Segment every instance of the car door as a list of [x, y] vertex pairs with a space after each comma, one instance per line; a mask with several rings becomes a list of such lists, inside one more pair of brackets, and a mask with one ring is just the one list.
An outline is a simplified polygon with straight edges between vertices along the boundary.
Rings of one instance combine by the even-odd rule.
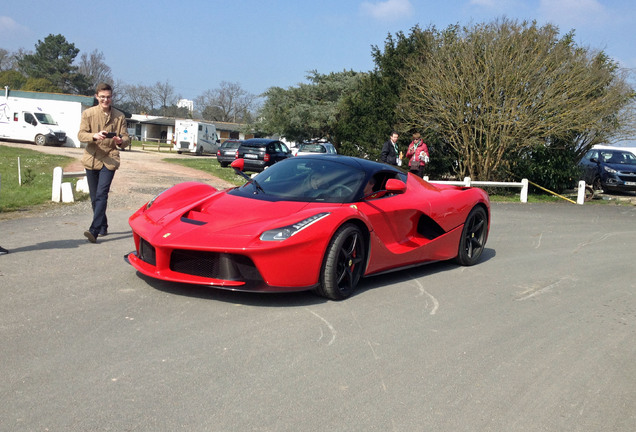
[[409, 187], [407, 179], [407, 191], [402, 194], [384, 194], [382, 191], [388, 177], [385, 176], [375, 181], [378, 186], [373, 189], [379, 193], [361, 201], [357, 204], [361, 212], [366, 215], [372, 227], [377, 244], [371, 244], [371, 250], [370, 271], [376, 271], [383, 268], [389, 268], [393, 266], [410, 262], [416, 262], [422, 259], [420, 251], [421, 241], [417, 239], [418, 224], [422, 214], [430, 213], [430, 204], [421, 198]]
[[271, 144], [273, 145], [274, 156], [273, 158], [275, 162], [277, 162], [286, 158], [289, 157], [290, 152], [284, 143], [280, 142], [281, 141], [277, 141]]

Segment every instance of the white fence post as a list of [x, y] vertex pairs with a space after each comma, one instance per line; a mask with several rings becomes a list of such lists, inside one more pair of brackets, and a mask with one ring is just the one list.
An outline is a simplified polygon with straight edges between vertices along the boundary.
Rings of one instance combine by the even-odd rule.
[[577, 204], [582, 205], [583, 205], [585, 200], [586, 184], [584, 180], [580, 180], [578, 184], [577, 199]]
[[528, 196], [529, 184], [528, 179], [525, 178], [521, 180], [522, 187], [521, 188], [521, 194], [520, 199], [522, 203], [527, 203]]
[[61, 167], [55, 167], [53, 171], [52, 194], [51, 200], [54, 202], [61, 202], [61, 193], [62, 181], [63, 171]]

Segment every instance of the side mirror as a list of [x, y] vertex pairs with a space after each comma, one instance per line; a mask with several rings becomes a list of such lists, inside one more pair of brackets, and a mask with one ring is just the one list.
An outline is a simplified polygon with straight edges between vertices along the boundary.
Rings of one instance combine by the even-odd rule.
[[242, 158], [238, 158], [240, 159], [236, 159], [232, 162], [231, 163], [231, 167], [242, 172], [244, 169], [244, 159]]
[[391, 193], [400, 194], [404, 193], [406, 190], [406, 184], [400, 180], [396, 179], [388, 179], [385, 187], [386, 191]]

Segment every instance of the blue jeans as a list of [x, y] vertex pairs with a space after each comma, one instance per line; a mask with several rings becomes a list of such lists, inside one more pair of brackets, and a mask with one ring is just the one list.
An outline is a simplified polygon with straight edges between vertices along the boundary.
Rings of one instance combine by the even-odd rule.
[[101, 170], [92, 170], [86, 169], [86, 173], [93, 212], [93, 219], [89, 230], [95, 237], [107, 230], [108, 224], [106, 214], [107, 202], [110, 188], [115, 172], [108, 169], [104, 166]]

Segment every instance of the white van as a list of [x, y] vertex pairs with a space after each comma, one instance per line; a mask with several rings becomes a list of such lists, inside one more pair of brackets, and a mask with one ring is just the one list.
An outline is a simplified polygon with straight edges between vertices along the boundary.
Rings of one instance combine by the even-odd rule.
[[66, 143], [67, 138], [65, 132], [59, 128], [58, 124], [51, 115], [45, 112], [40, 107], [27, 106], [15, 101], [11, 102], [10, 101], [0, 102], [0, 138], [11, 140], [32, 142], [37, 145], [53, 145], [60, 146]]
[[199, 121], [189, 120], [175, 120], [175, 132], [173, 149], [179, 153], [186, 152], [193, 153], [200, 156], [204, 153], [211, 153], [216, 154], [220, 140], [217, 134], [216, 128], [214, 124]]

